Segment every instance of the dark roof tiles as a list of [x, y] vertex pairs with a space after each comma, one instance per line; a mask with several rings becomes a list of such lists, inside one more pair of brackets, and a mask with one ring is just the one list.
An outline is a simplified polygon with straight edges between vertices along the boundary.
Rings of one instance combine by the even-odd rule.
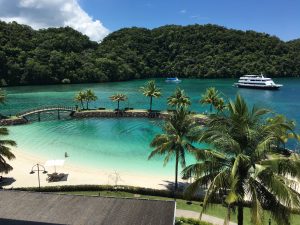
[[[62, 195], [50, 193], [38, 193], [14, 191], [0, 191], [0, 198], [1, 202], [0, 207], [0, 224], [4, 224], [2, 219], [6, 220], [6, 224], [26, 225], [29, 224], [63, 224], [86, 225], [174, 225], [175, 201], [160, 201], [150, 200], [130, 199], [80, 196], [72, 195]], [[31, 220], [39, 223], [30, 223]]]

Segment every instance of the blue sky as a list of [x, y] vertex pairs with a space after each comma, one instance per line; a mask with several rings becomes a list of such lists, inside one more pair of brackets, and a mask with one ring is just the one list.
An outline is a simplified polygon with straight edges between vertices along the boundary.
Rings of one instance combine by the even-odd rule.
[[135, 26], [140, 27], [153, 28], [168, 24], [188, 25], [189, 24], [206, 24], [208, 23], [221, 25], [230, 28], [263, 32], [275, 35], [285, 41], [300, 38], [300, 0], [0, 0], [0, 20], [8, 22], [16, 21], [21, 24], [26, 24], [36, 29], [55, 27], [69, 26], [89, 36], [91, 40], [100, 41], [111, 32], [122, 28]]
[[100, 20], [106, 28], [112, 31], [125, 27], [130, 27], [134, 26], [152, 28], [168, 24], [177, 24], [184, 25], [197, 23], [202, 24], [210, 23], [220, 25], [231, 28], [264, 32], [275, 35], [284, 40], [290, 40], [300, 38], [300, 0], [79, 0], [79, 6], [85, 11], [94, 19]]

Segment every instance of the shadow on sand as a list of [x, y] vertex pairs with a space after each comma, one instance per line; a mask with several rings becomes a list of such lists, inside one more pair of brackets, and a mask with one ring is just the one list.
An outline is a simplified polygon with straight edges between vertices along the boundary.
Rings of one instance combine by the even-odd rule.
[[7, 186], [9, 186], [13, 184], [16, 180], [14, 178], [10, 177], [2, 177], [0, 180], [0, 188]]

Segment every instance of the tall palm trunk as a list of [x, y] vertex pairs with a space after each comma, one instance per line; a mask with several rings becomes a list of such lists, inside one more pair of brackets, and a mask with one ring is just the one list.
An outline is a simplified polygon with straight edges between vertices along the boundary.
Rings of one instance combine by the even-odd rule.
[[230, 207], [232, 206], [228, 205], [227, 210], [227, 216], [225, 220], [224, 221], [224, 225], [229, 225], [231, 217], [231, 208]]
[[154, 97], [150, 96], [150, 111], [152, 111], [152, 104], [153, 98]]
[[117, 108], [119, 112], [119, 100], [118, 102], [118, 107]]
[[213, 104], [210, 104], [210, 113], [212, 113], [212, 110]]
[[89, 108], [89, 101], [87, 101], [86, 106], [88, 110]]
[[175, 194], [176, 194], [178, 187], [178, 165], [179, 157], [178, 150], [176, 150], [176, 158], [175, 173]]
[[82, 108], [83, 109], [84, 109], [84, 105], [82, 100], [80, 100]]
[[243, 204], [244, 203], [240, 202], [238, 204], [238, 214], [237, 215], [238, 225], [243, 225]]

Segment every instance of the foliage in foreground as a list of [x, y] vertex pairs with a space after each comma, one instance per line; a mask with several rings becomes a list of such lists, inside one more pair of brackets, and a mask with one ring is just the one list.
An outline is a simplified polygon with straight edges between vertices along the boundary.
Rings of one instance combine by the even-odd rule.
[[210, 223], [201, 221], [192, 219], [182, 218], [176, 218], [176, 220], [175, 225], [213, 225]]
[[191, 101], [189, 97], [186, 95], [184, 90], [177, 87], [175, 91], [172, 95], [168, 97], [167, 102], [167, 104], [171, 106], [177, 108], [175, 109], [185, 108], [189, 107], [191, 105]]
[[[199, 142], [209, 144], [211, 149], [194, 149], [197, 153], [197, 158], [198, 162], [189, 166], [184, 169], [183, 174], [185, 178], [192, 176], [196, 179], [187, 189], [187, 194], [190, 195], [197, 192], [202, 186], [208, 186], [205, 198], [203, 204], [203, 211], [205, 211], [212, 200], [218, 198], [224, 201], [228, 208], [228, 216], [225, 221], [226, 225], [230, 220], [230, 212], [237, 208], [237, 216], [238, 224], [242, 225], [244, 221], [243, 215], [243, 211], [246, 201], [251, 205], [251, 222], [255, 225], [262, 225], [264, 215], [263, 210], [264, 208], [269, 210], [273, 219], [279, 224], [290, 225], [290, 217], [292, 210], [300, 210], [300, 195], [295, 191], [300, 185], [294, 181], [300, 178], [300, 158], [298, 154], [286, 150], [282, 145], [284, 146], [283, 136], [289, 137], [293, 132], [294, 126], [286, 119], [280, 119], [270, 120], [265, 117], [271, 114], [268, 110], [254, 107], [250, 110], [242, 97], [238, 95], [235, 101], [230, 101], [227, 113], [220, 115], [211, 115], [209, 120], [199, 137]], [[298, 135], [291, 135], [296, 138]]]
[[[10, 134], [9, 133], [8, 129], [4, 127], [0, 127], [0, 173], [6, 173], [6, 174], [14, 168], [12, 166], [8, 164], [7, 160], [10, 160], [15, 159], [15, 156], [11, 151], [10, 147], [16, 146], [16, 142], [12, 140], [7, 140], [2, 138], [3, 136], [7, 136]], [[5, 103], [4, 102], [6, 101], [6, 93], [0, 89], [0, 105]], [[1, 118], [1, 113], [0, 116]]]
[[164, 165], [166, 165], [172, 157], [175, 157], [175, 192], [177, 191], [178, 185], [178, 170], [179, 162], [183, 169], [186, 165], [186, 154], [191, 151], [191, 141], [190, 141], [193, 137], [191, 132], [199, 126], [189, 112], [184, 108], [180, 108], [175, 111], [166, 121], [163, 126], [163, 133], [156, 135], [150, 144], [153, 149], [148, 158], [149, 160], [155, 156], [164, 156]]
[[174, 76], [202, 78], [229, 77], [236, 77], [250, 73], [260, 74], [261, 72], [272, 76], [296, 76], [300, 74], [300, 40], [285, 42], [276, 37], [252, 31], [242, 31], [230, 29], [215, 25], [165, 26], [151, 30], [143, 28], [127, 28], [111, 33], [100, 43], [93, 42], [86, 36], [69, 27], [34, 30], [30, 26], [20, 25], [15, 22], [7, 23], [0, 21], [0, 84], [5, 85], [18, 85], [41, 84], [103, 82], [145, 78]]

